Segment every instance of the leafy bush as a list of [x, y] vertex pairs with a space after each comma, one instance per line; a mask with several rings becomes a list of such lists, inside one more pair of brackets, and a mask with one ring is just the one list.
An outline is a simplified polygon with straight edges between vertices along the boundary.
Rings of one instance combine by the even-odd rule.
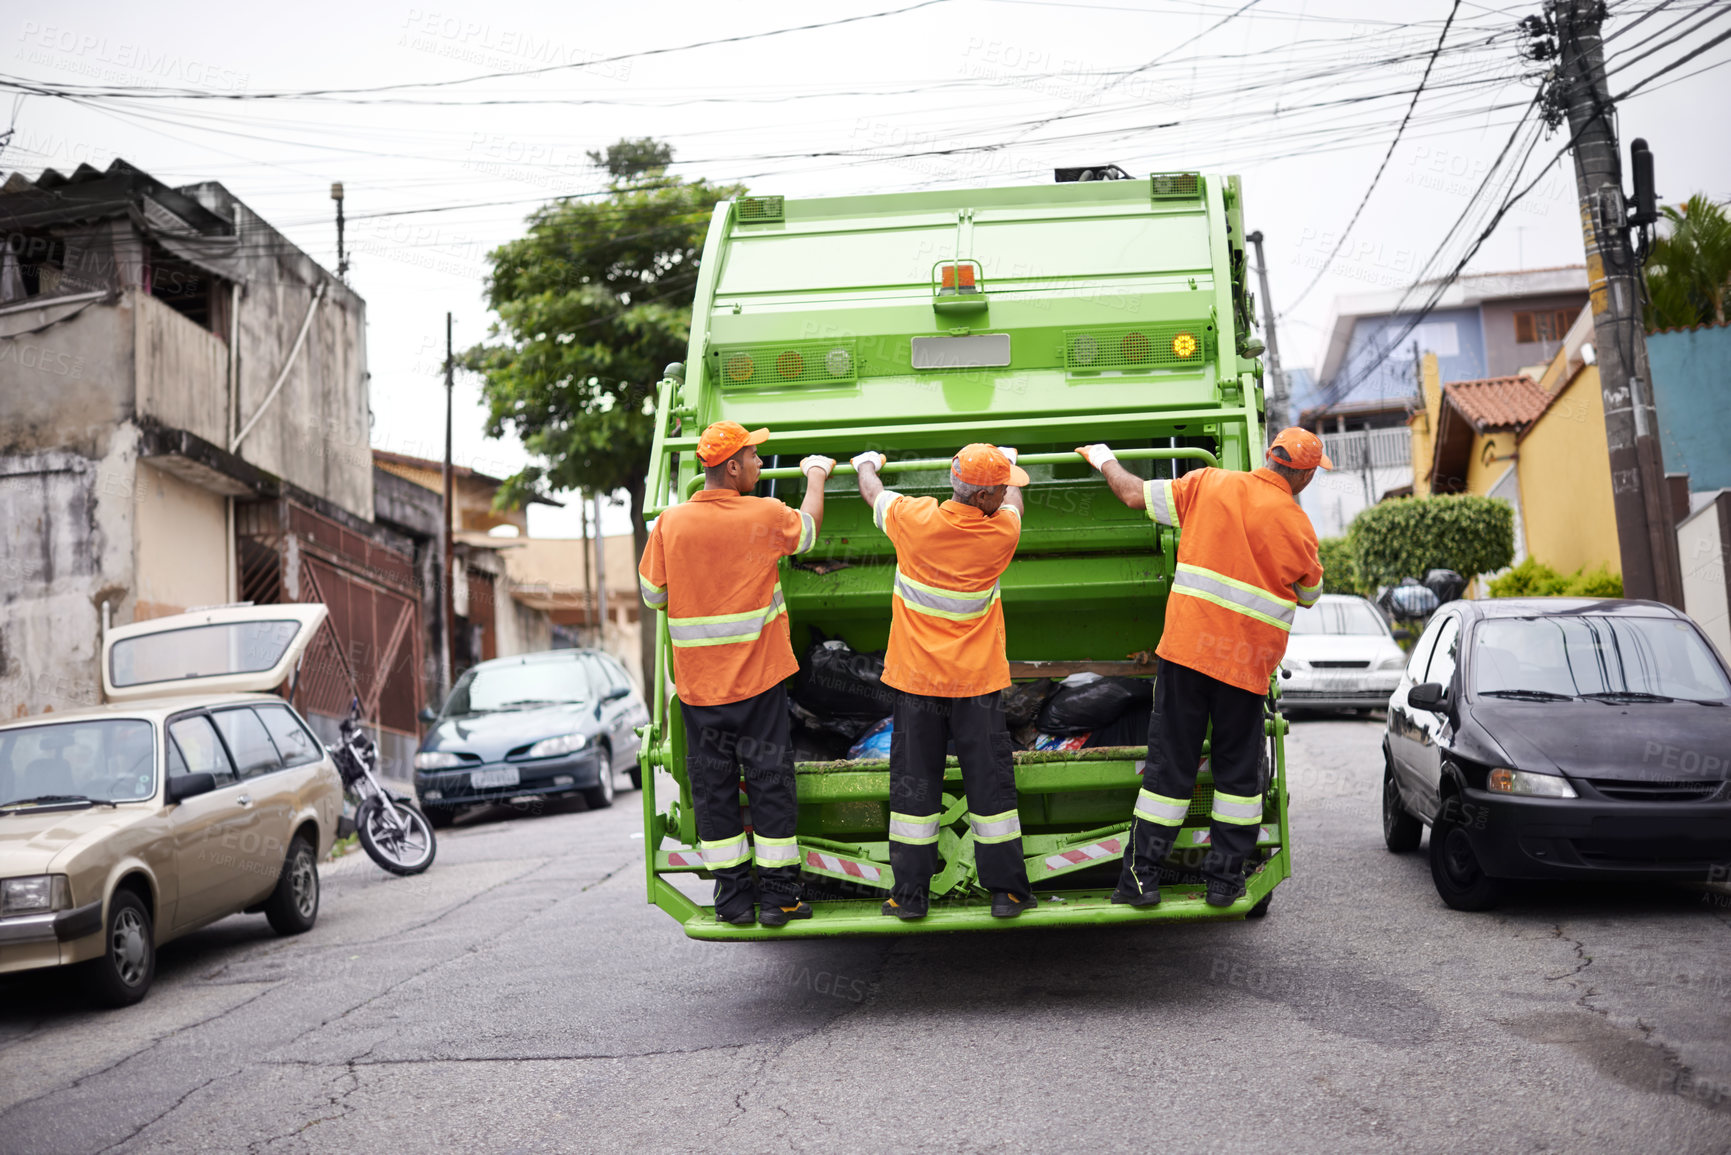
[[1332, 594], [1356, 594], [1360, 592], [1356, 579], [1356, 565], [1348, 539], [1344, 537], [1320, 539], [1318, 543], [1320, 559], [1324, 569], [1324, 592]]
[[1488, 583], [1489, 595], [1494, 598], [1550, 596], [1598, 598], [1615, 598], [1624, 596], [1621, 576], [1611, 572], [1605, 562], [1590, 571], [1583, 567], [1570, 575], [1562, 575], [1549, 566], [1530, 558]]
[[1468, 578], [1501, 569], [1512, 562], [1514, 549], [1513, 508], [1507, 500], [1476, 495], [1445, 495], [1387, 501], [1364, 510], [1353, 519], [1347, 538], [1354, 561], [1353, 580], [1365, 590], [1397, 583], [1406, 576], [1421, 578], [1430, 568], [1450, 568]]

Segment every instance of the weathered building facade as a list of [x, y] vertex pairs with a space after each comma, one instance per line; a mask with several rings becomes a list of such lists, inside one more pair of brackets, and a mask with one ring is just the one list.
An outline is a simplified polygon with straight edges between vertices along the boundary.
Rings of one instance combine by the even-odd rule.
[[102, 622], [120, 624], [230, 601], [322, 600], [332, 607], [331, 626], [303, 664], [304, 705], [327, 716], [345, 712], [353, 696], [385, 727], [412, 738], [425, 678], [418, 575], [411, 539], [375, 523], [363, 300], [216, 183], [171, 188], [118, 160], [107, 169], [10, 177], [0, 189], [0, 232], [6, 239], [0, 277], [0, 712], [12, 717], [96, 700]]

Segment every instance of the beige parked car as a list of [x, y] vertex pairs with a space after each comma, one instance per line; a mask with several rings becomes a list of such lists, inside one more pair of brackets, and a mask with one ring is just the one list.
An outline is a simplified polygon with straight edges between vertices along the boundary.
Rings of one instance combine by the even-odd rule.
[[79, 963], [94, 997], [111, 1006], [137, 1002], [151, 986], [158, 946], [232, 913], [261, 911], [279, 934], [298, 934], [312, 928], [320, 904], [317, 863], [331, 848], [342, 806], [341, 780], [325, 748], [290, 706], [269, 691], [289, 678], [327, 612], [322, 604], [220, 607], [109, 630], [103, 649], [104, 705], [0, 724], [0, 973]]

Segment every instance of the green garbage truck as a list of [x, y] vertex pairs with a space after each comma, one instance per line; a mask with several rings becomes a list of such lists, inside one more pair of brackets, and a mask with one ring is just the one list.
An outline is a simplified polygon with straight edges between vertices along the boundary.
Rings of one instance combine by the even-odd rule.
[[[887, 453], [886, 482], [905, 495], [949, 495], [948, 460], [967, 442], [1016, 446], [1031, 480], [1019, 550], [1000, 583], [1014, 693], [1090, 677], [1151, 679], [1176, 559], [1176, 533], [1119, 504], [1073, 448], [1106, 440], [1132, 472], [1165, 479], [1202, 466], [1253, 469], [1265, 443], [1259, 343], [1253, 341], [1239, 182], [1235, 177], [1179, 171], [1135, 179], [1063, 181], [1047, 185], [801, 199], [753, 195], [717, 205], [705, 242], [687, 359], [660, 382], [645, 509], [650, 519], [703, 486], [694, 448], [703, 427], [722, 418], [773, 431], [758, 492], [798, 503], [804, 482], [796, 462], [814, 452], [845, 461], [868, 447]], [[949, 758], [931, 914], [909, 923], [879, 913], [890, 888], [888, 759], [809, 756], [796, 762], [799, 855], [813, 918], [773, 929], [717, 923], [699, 851], [664, 614], [644, 614], [645, 628], [657, 630], [654, 705], [640, 754], [648, 897], [696, 938], [715, 940], [1239, 918], [1265, 913], [1274, 887], [1291, 873], [1282, 721], [1269, 688], [1263, 821], [1245, 895], [1230, 908], [1207, 907], [1195, 870], [1208, 845], [1212, 782], [1204, 765], [1157, 908], [1110, 905], [1146, 752], [1144, 732], [1107, 745], [1067, 741], [1014, 754], [1024, 856], [1040, 905], [1018, 920], [994, 919], [977, 881], [959, 770]], [[779, 564], [796, 655], [839, 641], [859, 656], [883, 649], [890, 629], [894, 552], [843, 463], [827, 481], [825, 518], [815, 549]]]

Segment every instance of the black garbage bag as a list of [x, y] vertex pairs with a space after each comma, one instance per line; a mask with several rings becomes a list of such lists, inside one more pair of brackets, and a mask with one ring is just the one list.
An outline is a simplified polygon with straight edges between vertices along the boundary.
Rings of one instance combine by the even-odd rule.
[[810, 744], [828, 746], [839, 745], [842, 757], [848, 748], [875, 723], [873, 719], [843, 718], [816, 715], [795, 701], [789, 701], [790, 729], [796, 740], [803, 734]]
[[[794, 682], [792, 698], [801, 706], [821, 719], [850, 719], [873, 723], [892, 713], [895, 696], [893, 690], [880, 682], [885, 660], [882, 653], [859, 653], [839, 638], [828, 638], [814, 627], [813, 640]], [[853, 734], [854, 739], [866, 728], [862, 726]]]
[[1035, 721], [1043, 704], [1055, 689], [1056, 683], [1049, 677], [1030, 682], [1013, 684], [1002, 691], [1002, 699], [1008, 728], [1013, 731], [1019, 730]]
[[1152, 703], [1152, 682], [1146, 679], [1122, 677], [1104, 677], [1094, 674], [1082, 673], [1066, 678], [1041, 708], [1037, 722], [1041, 731], [1048, 734], [1078, 734], [1104, 729], [1124, 715], [1132, 706]]
[[1085, 748], [1135, 746], [1144, 746], [1148, 741], [1152, 706], [1150, 702], [1134, 704], [1115, 721], [1104, 727], [1091, 731], [1085, 744]]
[[1422, 583], [1428, 589], [1435, 594], [1439, 603], [1446, 603], [1460, 598], [1468, 583], [1462, 575], [1451, 569], [1435, 568], [1427, 571]]

